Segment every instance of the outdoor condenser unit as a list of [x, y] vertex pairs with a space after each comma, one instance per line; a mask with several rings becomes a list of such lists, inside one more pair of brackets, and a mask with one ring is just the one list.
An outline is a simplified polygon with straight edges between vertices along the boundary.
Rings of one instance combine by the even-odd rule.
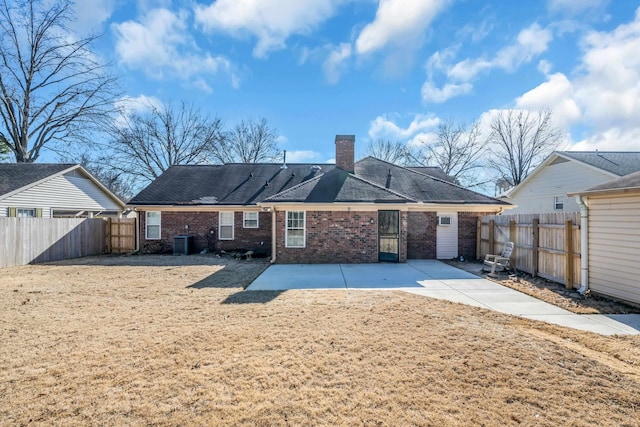
[[189, 236], [184, 235], [182, 236], [174, 236], [173, 249], [173, 254], [182, 254], [187, 255], [193, 253], [194, 249], [194, 236]]

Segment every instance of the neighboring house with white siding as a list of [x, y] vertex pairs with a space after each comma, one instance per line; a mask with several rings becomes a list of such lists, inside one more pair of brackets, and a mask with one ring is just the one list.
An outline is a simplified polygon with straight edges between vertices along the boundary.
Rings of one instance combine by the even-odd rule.
[[640, 304], [640, 267], [638, 263], [640, 259], [640, 171], [625, 176], [591, 188], [577, 192], [571, 196], [579, 195], [585, 202], [587, 219], [587, 262], [588, 268], [587, 287], [595, 293], [606, 295]]
[[577, 202], [566, 194], [605, 183], [611, 180], [640, 170], [640, 152], [600, 152], [556, 151], [547, 158], [518, 185], [511, 189], [500, 198], [517, 206], [515, 209], [510, 210], [508, 214], [525, 213], [574, 212], [579, 210]]
[[125, 203], [110, 191], [81, 166], [76, 164], [4, 163], [0, 163], [0, 217], [68, 217], [121, 216], [125, 210]]

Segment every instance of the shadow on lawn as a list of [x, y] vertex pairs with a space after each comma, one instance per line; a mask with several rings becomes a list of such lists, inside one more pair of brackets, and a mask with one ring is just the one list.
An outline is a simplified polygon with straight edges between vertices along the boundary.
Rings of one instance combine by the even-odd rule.
[[264, 304], [270, 302], [274, 300], [281, 294], [286, 291], [243, 291], [230, 295], [224, 300], [223, 299], [222, 304]]

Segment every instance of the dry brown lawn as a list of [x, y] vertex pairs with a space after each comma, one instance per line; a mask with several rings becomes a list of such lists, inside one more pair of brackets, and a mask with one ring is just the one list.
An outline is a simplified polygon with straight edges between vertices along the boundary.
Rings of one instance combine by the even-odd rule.
[[640, 425], [640, 337], [604, 337], [400, 292], [336, 291], [243, 292], [243, 288], [266, 266], [263, 262], [226, 260], [205, 256], [144, 256], [136, 257], [90, 258], [54, 264], [0, 269], [0, 424], [7, 425], [414, 425]]

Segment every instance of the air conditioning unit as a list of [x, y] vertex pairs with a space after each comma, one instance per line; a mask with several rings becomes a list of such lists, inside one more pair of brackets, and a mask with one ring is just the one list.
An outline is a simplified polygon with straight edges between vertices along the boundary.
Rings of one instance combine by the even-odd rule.
[[452, 221], [452, 218], [449, 216], [439, 216], [438, 219], [438, 225], [443, 226], [447, 226], [451, 225]]
[[173, 249], [173, 254], [181, 254], [188, 255], [194, 252], [194, 236], [174, 236]]

